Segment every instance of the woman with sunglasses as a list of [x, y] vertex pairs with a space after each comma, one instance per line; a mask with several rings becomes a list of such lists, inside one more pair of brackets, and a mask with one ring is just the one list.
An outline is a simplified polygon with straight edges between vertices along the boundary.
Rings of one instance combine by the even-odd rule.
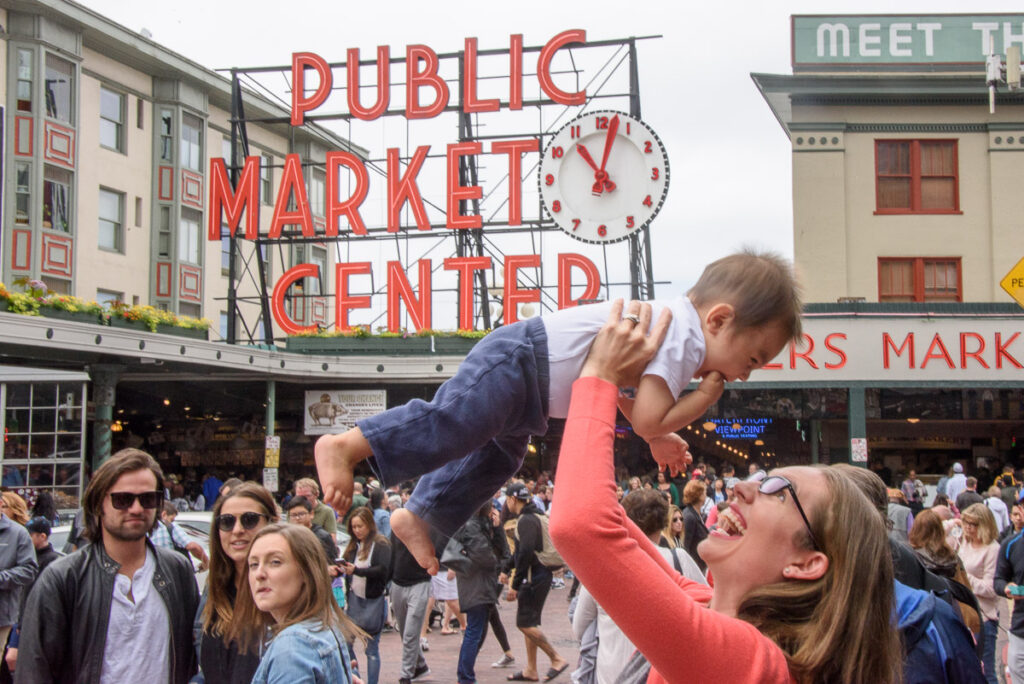
[[257, 533], [264, 527], [278, 519], [275, 503], [269, 491], [256, 483], [244, 483], [219, 499], [213, 509], [213, 527], [210, 534], [210, 570], [197, 618], [200, 669], [207, 683], [241, 684], [250, 682], [259, 664], [259, 647], [262, 635], [254, 633], [249, 626], [236, 619], [235, 610], [239, 595], [248, 593], [247, 562], [249, 548]]
[[684, 539], [683, 532], [683, 514], [680, 508], [670, 504], [668, 522], [662, 534], [662, 542], [660, 545], [671, 549], [682, 548]]
[[[634, 386], [643, 367], [662, 342], [667, 321], [661, 318], [648, 337], [650, 306], [631, 303], [628, 316], [620, 320], [621, 304], [614, 307], [609, 321], [596, 339], [574, 389], [560, 455], [558, 479], [575, 485], [557, 489], [550, 527], [551, 537], [565, 560], [650, 664], [647, 683], [705, 681], [779, 683], [843, 682], [849, 684], [890, 684], [900, 681], [900, 645], [891, 623], [893, 582], [886, 531], [880, 517], [853, 484], [839, 472], [823, 468], [787, 467], [736, 485], [736, 499], [719, 519], [719, 529], [703, 542], [698, 550], [714, 578], [713, 590], [681, 577], [613, 501], [613, 450], [618, 388]], [[635, 596], [658, 596], [658, 616], [635, 608]]]

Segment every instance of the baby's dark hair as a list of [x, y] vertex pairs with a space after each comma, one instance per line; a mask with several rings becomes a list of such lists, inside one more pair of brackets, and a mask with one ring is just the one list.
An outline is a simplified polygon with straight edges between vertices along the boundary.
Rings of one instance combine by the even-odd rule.
[[735, 323], [740, 330], [764, 326], [776, 322], [782, 326], [789, 339], [800, 343], [802, 336], [801, 312], [802, 308], [800, 288], [793, 272], [792, 264], [776, 253], [745, 250], [722, 258], [708, 265], [697, 282], [687, 294], [697, 309], [721, 302], [730, 304], [735, 312]]

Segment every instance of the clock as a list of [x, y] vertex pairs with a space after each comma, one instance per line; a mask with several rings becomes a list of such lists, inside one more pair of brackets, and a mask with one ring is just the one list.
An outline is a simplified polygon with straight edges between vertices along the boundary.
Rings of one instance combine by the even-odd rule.
[[658, 136], [646, 123], [623, 112], [602, 110], [586, 113], [570, 121], [555, 134], [541, 156], [538, 178], [541, 200], [548, 214], [561, 229], [578, 240], [601, 244], [623, 240], [650, 224], [662, 206], [669, 185], [669, 161], [664, 147]]

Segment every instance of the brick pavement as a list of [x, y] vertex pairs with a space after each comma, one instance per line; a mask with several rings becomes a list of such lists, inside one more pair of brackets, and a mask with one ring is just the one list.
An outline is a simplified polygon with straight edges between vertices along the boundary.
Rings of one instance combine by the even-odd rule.
[[[515, 604], [501, 600], [500, 612], [516, 661], [515, 668], [495, 669], [490, 666], [502, 656], [502, 652], [490, 629], [481, 649], [476, 664], [477, 684], [498, 684], [506, 681], [508, 676], [522, 667], [525, 662], [525, 648], [522, 634], [515, 628]], [[570, 663], [570, 668], [554, 681], [560, 684], [569, 684], [571, 670], [575, 668], [578, 658], [578, 644], [574, 638], [567, 614], [569, 587], [550, 591], [542, 616], [542, 630], [558, 652]], [[432, 673], [416, 682], [452, 684], [457, 683], [456, 670], [462, 635], [441, 636], [436, 626], [428, 637], [430, 650], [424, 654]], [[396, 632], [384, 632], [380, 641], [381, 669], [379, 684], [397, 684], [399, 675], [401, 654], [401, 642]], [[538, 655], [538, 669], [542, 679], [549, 666], [547, 658], [541, 651]], [[365, 670], [365, 656], [357, 647], [357, 655], [361, 668]]]

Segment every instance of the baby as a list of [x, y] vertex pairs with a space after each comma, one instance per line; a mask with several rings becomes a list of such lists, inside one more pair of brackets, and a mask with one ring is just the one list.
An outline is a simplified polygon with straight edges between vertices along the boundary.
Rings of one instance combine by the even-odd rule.
[[[354, 466], [367, 458], [382, 483], [393, 483], [422, 476], [406, 506], [392, 513], [391, 527], [421, 565], [434, 575], [439, 565], [428, 531], [431, 525], [449, 537], [521, 467], [530, 436], [546, 434], [549, 417], [566, 417], [570, 394], [594, 338], [618, 301], [570, 308], [496, 329], [475, 346], [453, 377], [443, 384], [429, 403], [418, 399], [361, 421], [346, 433], [322, 436], [315, 445], [316, 463], [326, 502], [342, 512], [351, 504]], [[618, 405], [638, 435], [647, 441], [659, 466], [677, 470], [685, 468], [686, 443], [675, 433], [702, 416], [722, 394], [724, 382], [747, 379], [750, 373], [775, 357], [789, 341], [801, 340], [801, 299], [790, 264], [776, 255], [746, 251], [710, 263], [686, 297], [650, 302], [653, 315], [671, 316], [667, 337], [636, 388], [623, 388]], [[695, 391], [680, 396], [694, 377], [702, 379]], [[639, 323], [635, 313], [623, 317]]]

